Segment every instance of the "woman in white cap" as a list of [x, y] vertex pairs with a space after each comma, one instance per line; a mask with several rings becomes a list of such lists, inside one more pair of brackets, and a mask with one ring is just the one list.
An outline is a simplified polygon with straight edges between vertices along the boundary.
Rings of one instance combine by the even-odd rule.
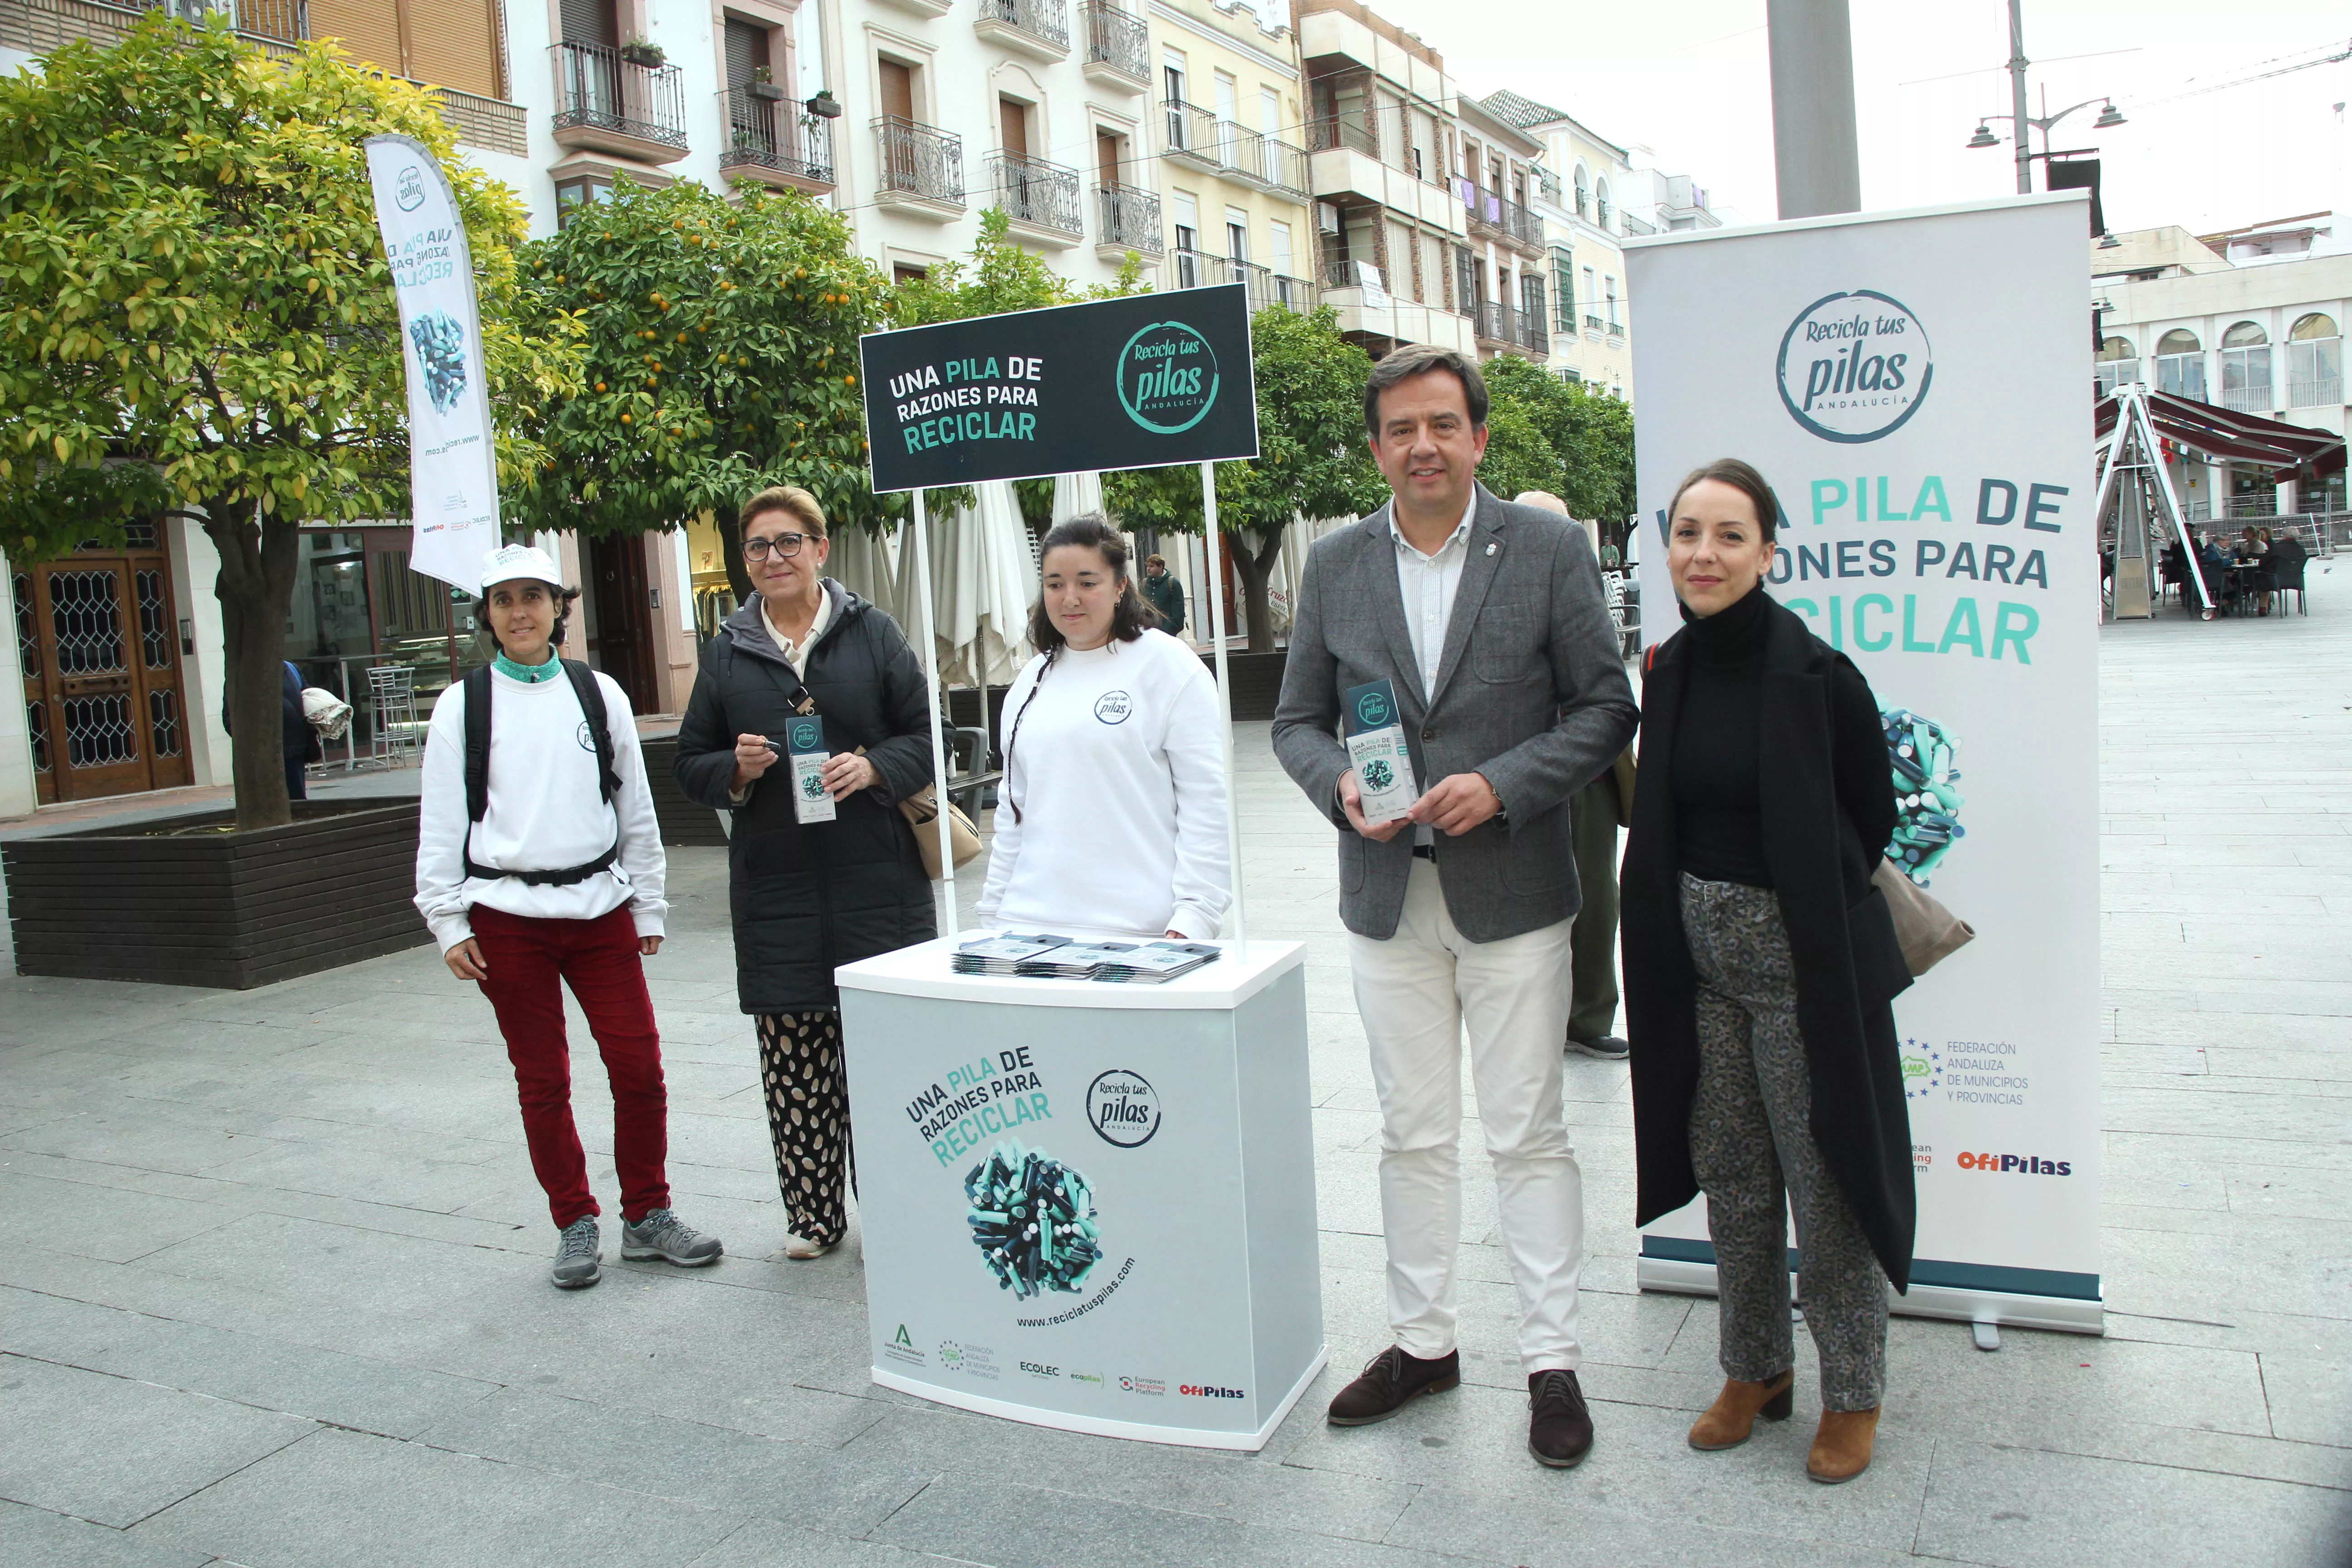
[[614, 1155], [622, 1190], [623, 1258], [698, 1267], [716, 1262], [723, 1247], [683, 1224], [672, 1212], [666, 1176], [667, 1109], [657, 1028], [641, 965], [663, 942], [665, 861], [630, 705], [614, 681], [556, 654], [577, 589], [562, 585], [554, 562], [540, 549], [509, 544], [485, 558], [483, 623], [498, 654], [436, 701], [424, 759], [416, 901], [456, 977], [475, 982], [492, 1005], [514, 1068], [530, 1155], [560, 1235], [552, 1280], [565, 1289], [594, 1285], [601, 1268], [598, 1209], [572, 1117], [562, 986], [568, 983], [599, 1045], [614, 1100]]

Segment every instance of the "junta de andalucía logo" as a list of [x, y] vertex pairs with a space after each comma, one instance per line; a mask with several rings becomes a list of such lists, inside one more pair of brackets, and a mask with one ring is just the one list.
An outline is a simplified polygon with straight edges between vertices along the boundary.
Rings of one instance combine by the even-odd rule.
[[1123, 347], [1116, 364], [1117, 391], [1122, 408], [1138, 426], [1155, 434], [1174, 435], [1192, 428], [1214, 405], [1221, 384], [1215, 353], [1202, 333], [1177, 321], [1149, 324], [1135, 333]]
[[1925, 401], [1932, 380], [1932, 354], [1924, 325], [1910, 309], [1885, 293], [1867, 289], [1823, 296], [1800, 313], [1784, 334], [1778, 363], [1778, 383], [1784, 405], [1801, 426], [1824, 440], [1860, 444], [1884, 437], [1902, 426]]

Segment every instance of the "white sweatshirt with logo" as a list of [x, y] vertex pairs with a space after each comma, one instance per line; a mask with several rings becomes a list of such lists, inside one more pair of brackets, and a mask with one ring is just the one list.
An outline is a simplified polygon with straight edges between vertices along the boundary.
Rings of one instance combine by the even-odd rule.
[[1002, 712], [1011, 752], [995, 816], [988, 877], [977, 913], [983, 923], [1016, 931], [1160, 936], [1171, 929], [1192, 938], [1215, 937], [1231, 897], [1227, 803], [1220, 718], [1213, 682], [1198, 656], [1164, 632], [1148, 629], [1135, 641], [1081, 653], [1065, 647], [1047, 672], [1043, 655], [1032, 660], [1010, 689]]
[[[568, 678], [526, 683], [492, 669], [489, 679], [493, 702], [487, 809], [482, 822], [468, 825], [466, 788], [466, 693], [462, 682], [447, 687], [434, 704], [424, 758], [415, 902], [444, 952], [472, 935], [467, 911], [477, 902], [517, 916], [593, 921], [626, 903], [641, 937], [664, 932], [666, 862], [630, 703], [617, 685], [600, 672], [593, 676], [603, 694], [619, 790], [610, 805], [601, 799], [595, 754], [584, 712]], [[569, 886], [531, 886], [509, 877], [467, 878], [461, 858], [470, 825], [472, 860], [484, 869], [560, 869], [593, 861], [617, 842], [619, 854], [613, 867]]]

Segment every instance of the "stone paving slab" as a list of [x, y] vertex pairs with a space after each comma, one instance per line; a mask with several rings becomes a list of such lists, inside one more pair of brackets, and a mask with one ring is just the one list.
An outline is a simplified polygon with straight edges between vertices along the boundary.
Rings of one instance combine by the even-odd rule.
[[[1552, 1565], [2247, 1564], [2339, 1568], [2352, 1563], [2352, 625], [2318, 600], [2309, 618], [2109, 626], [2103, 646], [2103, 1339], [2008, 1330], [1999, 1354], [1978, 1353], [1960, 1325], [1896, 1318], [1884, 1437], [1872, 1471], [1838, 1489], [1804, 1481], [1813, 1350], [1800, 1334], [1798, 1415], [1729, 1454], [1694, 1455], [1681, 1435], [1718, 1385], [1713, 1301], [1636, 1291], [1626, 1069], [1571, 1057], [1566, 1111], [1585, 1172], [1589, 1247], [1581, 1322], [1600, 1445], [1580, 1470], [1556, 1474], [1527, 1458], [1512, 1292], [1475, 1108], [1465, 1084], [1462, 1388], [1369, 1429], [1328, 1428], [1319, 1406], [1383, 1342], [1376, 1112], [1338, 922], [1327, 827], [1279, 774], [1260, 724], [1239, 736], [1252, 932], [1304, 942], [1328, 1367], [1265, 1451], [1254, 1457], [1085, 1437], [943, 1409], [870, 1383], [858, 1240], [814, 1263], [787, 1262], [748, 1022], [735, 1010], [719, 851], [675, 851], [673, 938], [651, 970], [672, 1091], [672, 1180], [688, 1216], [727, 1239], [729, 1258], [709, 1271], [614, 1263], [593, 1292], [548, 1288], [549, 1225], [516, 1125], [511, 1075], [487, 1006], [423, 948], [247, 994], [0, 977], [0, 1561], [105, 1565], [569, 1564], [1184, 1564]], [[610, 1094], [574, 1008], [574, 1102], [594, 1186], [611, 1197]], [[983, 866], [958, 879], [967, 919]]]

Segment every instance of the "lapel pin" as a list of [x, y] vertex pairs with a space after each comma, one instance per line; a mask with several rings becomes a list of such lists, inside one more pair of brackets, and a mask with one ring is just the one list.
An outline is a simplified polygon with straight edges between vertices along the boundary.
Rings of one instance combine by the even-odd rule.
[[1491, 542], [1487, 544], [1485, 553], [1490, 557], [1498, 552], [1499, 545], [1496, 542]]

